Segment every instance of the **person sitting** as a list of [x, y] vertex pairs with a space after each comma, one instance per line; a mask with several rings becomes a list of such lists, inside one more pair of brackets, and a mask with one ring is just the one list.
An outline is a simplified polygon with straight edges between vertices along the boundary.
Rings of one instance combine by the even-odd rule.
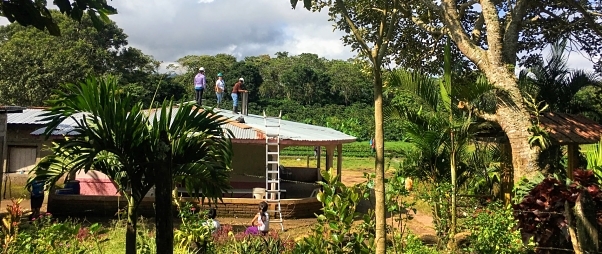
[[215, 208], [211, 208], [208, 212], [207, 217], [208, 215], [209, 220], [206, 222], [202, 225], [209, 226], [212, 228], [212, 233], [214, 233], [218, 231], [220, 227], [220, 222], [215, 219], [217, 214], [216, 210]]
[[263, 201], [259, 204], [259, 211], [252, 220], [251, 222], [251, 226], [246, 229], [245, 233], [247, 234], [256, 235], [261, 234], [265, 235], [269, 230], [269, 216], [267, 212], [268, 205], [267, 202]]

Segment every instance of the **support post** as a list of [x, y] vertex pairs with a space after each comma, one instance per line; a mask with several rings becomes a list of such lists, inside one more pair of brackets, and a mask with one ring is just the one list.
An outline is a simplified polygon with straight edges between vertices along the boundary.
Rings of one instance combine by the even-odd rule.
[[567, 154], [568, 160], [567, 177], [572, 180], [573, 180], [573, 171], [577, 166], [577, 159], [575, 156], [577, 149], [576, 144], [571, 144], [568, 144]]
[[326, 146], [326, 170], [329, 171], [333, 166], [333, 160], [334, 150], [335, 146]]
[[337, 173], [337, 177], [340, 179], [338, 180], [342, 180], [341, 171], [342, 173], [342, 162], [343, 158], [342, 155], [342, 144], [338, 144], [337, 147], [337, 168], [336, 166]]
[[320, 146], [318, 146], [316, 158], [317, 160], [317, 165], [318, 181], [322, 181], [321, 170], [321, 151], [322, 147]]
[[[7, 126], [7, 115], [5, 112], [1, 113], [0, 114], [0, 156], [1, 160], [0, 167], [0, 193], [3, 187], [2, 185], [4, 180], [4, 176], [5, 172], [7, 172], [8, 163], [7, 156], [7, 146], [6, 142]], [[2, 193], [4, 194], [3, 196], [7, 193]], [[1, 200], [3, 198], [1, 197], [0, 197]]]
[[248, 93], [247, 91], [243, 91], [240, 93], [242, 98], [241, 99], [241, 114], [246, 116], [247, 114], [248, 116]]

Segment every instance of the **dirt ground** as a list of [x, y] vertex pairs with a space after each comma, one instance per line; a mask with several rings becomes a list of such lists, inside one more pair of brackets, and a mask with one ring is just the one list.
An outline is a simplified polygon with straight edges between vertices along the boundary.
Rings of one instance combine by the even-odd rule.
[[[289, 219], [284, 221], [284, 227], [285, 231], [280, 235], [286, 238], [296, 239], [307, 235], [311, 232], [313, 225], [317, 220], [314, 218], [306, 218], [304, 219]], [[429, 214], [419, 211], [418, 211], [408, 223], [407, 225], [412, 232], [418, 235], [435, 233], [432, 222], [432, 218]], [[354, 184], [363, 182], [365, 179], [363, 174], [372, 171], [370, 170], [352, 170], [348, 171], [342, 171], [342, 182], [349, 186]], [[222, 225], [231, 225], [236, 232], [243, 231], [250, 222], [250, 218], [220, 217], [218, 214], [218, 219]], [[0, 206], [0, 215], [6, 214], [6, 207], [11, 204], [11, 200], [2, 200]], [[30, 201], [26, 199], [22, 201], [21, 206], [27, 214], [30, 212]], [[45, 212], [47, 208], [47, 200], [46, 198], [41, 209], [42, 212]], [[392, 224], [394, 218], [389, 218], [387, 222], [388, 226]], [[275, 229], [279, 228], [279, 225], [270, 226]]]

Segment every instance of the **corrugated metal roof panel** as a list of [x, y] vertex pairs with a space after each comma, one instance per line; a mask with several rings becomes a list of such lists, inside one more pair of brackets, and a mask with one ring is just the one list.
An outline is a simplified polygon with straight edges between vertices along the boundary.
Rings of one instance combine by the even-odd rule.
[[[330, 128], [294, 122], [293, 121], [281, 120], [280, 137], [285, 140], [302, 141], [330, 141], [346, 143], [356, 141], [355, 137], [343, 133]], [[216, 110], [216, 113], [230, 120], [222, 127], [230, 130], [235, 137], [232, 139], [247, 140], [261, 140], [265, 139], [265, 134], [268, 129], [265, 125], [263, 116], [253, 115], [249, 115], [245, 116], [237, 114], [233, 114], [227, 110]], [[73, 129], [67, 126], [75, 126], [76, 122], [70, 118], [62, 122], [59, 128], [52, 135], [67, 135], [72, 134]], [[152, 110], [149, 116], [152, 118], [161, 113], [160, 110]], [[43, 128], [32, 133], [34, 135], [40, 135], [44, 132]], [[246, 123], [239, 123], [235, 120], [242, 116]], [[74, 117], [81, 120], [81, 115], [78, 115]], [[178, 109], [174, 108], [173, 117]], [[269, 119], [269, 121], [277, 121], [277, 119]]]
[[[356, 138], [330, 128], [295, 122], [285, 120], [281, 120], [280, 125], [280, 135], [282, 139], [287, 139], [299, 141], [346, 141], [351, 142], [356, 140]], [[218, 113], [233, 120], [241, 116], [245, 119], [245, 124], [264, 133], [267, 131], [271, 131], [275, 128], [266, 128], [263, 116], [253, 115], [252, 114], [246, 115], [232, 114], [231, 111], [224, 110], [218, 111]], [[278, 120], [273, 118], [268, 119], [269, 123], [277, 123]]]
[[38, 124], [42, 125], [47, 123], [39, 120], [43, 119], [40, 116], [44, 111], [45, 110], [37, 108], [35, 109], [26, 109], [21, 113], [16, 113], [8, 114], [7, 117], [7, 124]]

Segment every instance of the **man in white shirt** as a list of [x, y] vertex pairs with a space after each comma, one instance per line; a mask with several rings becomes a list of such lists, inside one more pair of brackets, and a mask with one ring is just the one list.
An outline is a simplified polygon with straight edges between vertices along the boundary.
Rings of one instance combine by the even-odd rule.
[[220, 105], [223, 98], [223, 94], [225, 90], [225, 82], [224, 82], [222, 73], [221, 72], [217, 74], [218, 80], [216, 81], [215, 88], [217, 99], [217, 109], [220, 109]]

